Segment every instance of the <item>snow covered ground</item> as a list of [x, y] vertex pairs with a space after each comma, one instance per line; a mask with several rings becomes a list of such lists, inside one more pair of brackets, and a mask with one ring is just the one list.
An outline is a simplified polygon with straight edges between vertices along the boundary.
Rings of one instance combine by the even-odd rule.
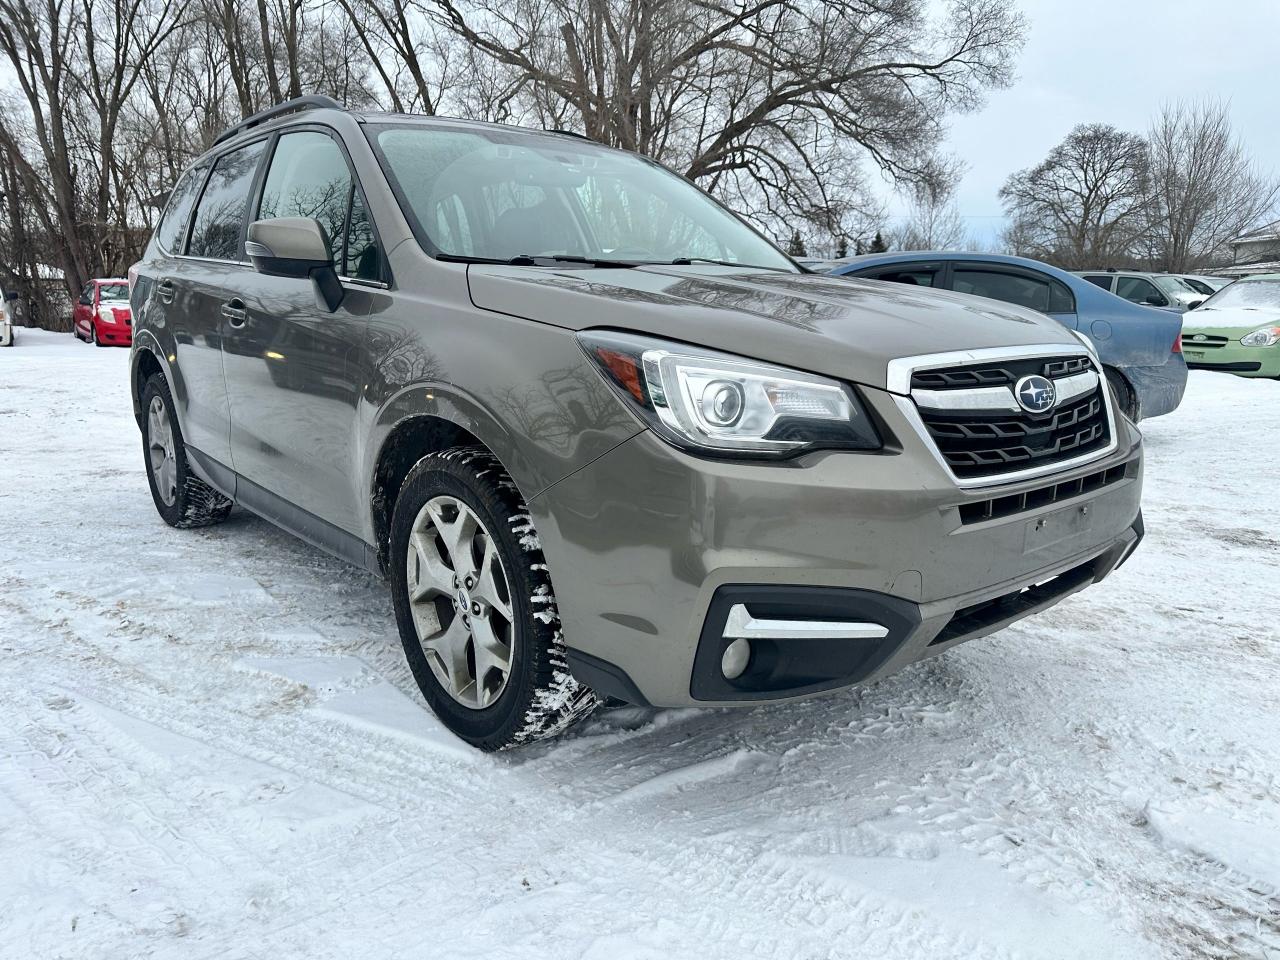
[[221, 527], [186, 533], [164, 527], [151, 506], [126, 388], [127, 351], [96, 349], [65, 336], [20, 329], [16, 348], [0, 351], [0, 956], [8, 958], [552, 958], [1081, 958], [1280, 957], [1280, 385], [1195, 372], [1182, 410], [1148, 425], [1147, 543], [1117, 575], [1047, 614], [870, 687], [796, 705], [744, 711], [623, 709], [597, 716], [565, 740], [495, 757], [472, 752], [449, 740], [422, 705], [401, 654], [386, 587], [240, 511]]

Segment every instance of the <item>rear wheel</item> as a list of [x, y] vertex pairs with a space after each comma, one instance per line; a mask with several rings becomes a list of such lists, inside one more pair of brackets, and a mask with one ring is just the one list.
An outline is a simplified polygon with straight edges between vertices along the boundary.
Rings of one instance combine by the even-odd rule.
[[1110, 385], [1119, 408], [1132, 422], [1137, 422], [1140, 412], [1136, 394], [1123, 374], [1113, 368], [1107, 367], [1105, 371], [1107, 380]]
[[191, 473], [181, 433], [167, 381], [161, 373], [155, 373], [147, 380], [142, 399], [143, 420], [142, 433], [144, 456], [149, 484], [156, 508], [167, 524], [178, 528], [190, 528], [221, 523], [229, 514], [233, 505], [231, 501]]
[[558, 734], [591, 712], [599, 702], [593, 692], [576, 681], [568, 670], [560, 621], [545, 560], [526, 505], [503, 467], [488, 451], [478, 447], [461, 447], [426, 456], [409, 472], [397, 500], [392, 521], [392, 587], [398, 626], [409, 665], [427, 702], [450, 731], [483, 750], [496, 750]]

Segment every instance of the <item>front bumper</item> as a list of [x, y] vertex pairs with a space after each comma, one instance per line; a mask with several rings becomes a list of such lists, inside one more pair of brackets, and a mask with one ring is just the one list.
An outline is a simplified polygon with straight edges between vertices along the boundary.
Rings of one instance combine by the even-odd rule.
[[[1117, 447], [1111, 454], [1063, 473], [996, 487], [959, 490], [920, 437], [902, 430], [901, 446], [878, 453], [825, 453], [793, 462], [769, 464], [699, 459], [673, 449], [646, 430], [537, 497], [530, 504], [551, 569], [572, 668], [584, 682], [624, 699], [656, 705], [727, 704], [796, 697], [880, 676], [1037, 611], [1107, 575], [1126, 558], [1141, 535], [1139, 508], [1142, 476], [1139, 435], [1121, 419]], [[863, 658], [846, 656], [825, 671], [781, 664], [772, 677], [728, 686], [698, 679], [719, 668], [725, 595], [750, 599], [751, 587], [785, 601], [810, 589], [836, 588], [827, 599], [878, 598], [901, 615], [889, 637]], [[868, 390], [865, 398], [883, 422], [898, 422], [893, 400], [887, 393]]]
[[1269, 347], [1243, 347], [1238, 340], [1230, 340], [1222, 347], [1198, 348], [1194, 342], [1184, 341], [1184, 354], [1188, 367], [1192, 369], [1203, 369], [1234, 373], [1243, 377], [1280, 378], [1280, 343]]
[[100, 320], [94, 320], [92, 322], [100, 341], [110, 345], [130, 346], [132, 342], [132, 326], [125, 323], [107, 323]]

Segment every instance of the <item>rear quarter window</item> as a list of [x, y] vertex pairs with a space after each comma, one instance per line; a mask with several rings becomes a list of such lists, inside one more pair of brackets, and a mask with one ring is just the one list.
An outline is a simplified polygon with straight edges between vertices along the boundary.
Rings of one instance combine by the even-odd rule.
[[190, 169], [180, 180], [171, 194], [164, 213], [156, 230], [156, 238], [161, 249], [166, 253], [175, 254], [182, 254], [193, 206], [207, 167], [201, 166]]

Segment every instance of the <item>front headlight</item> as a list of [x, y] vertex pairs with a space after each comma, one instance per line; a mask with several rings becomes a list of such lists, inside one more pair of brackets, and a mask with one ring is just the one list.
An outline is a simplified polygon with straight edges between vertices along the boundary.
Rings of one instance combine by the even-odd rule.
[[1249, 347], [1268, 347], [1280, 342], [1280, 326], [1267, 326], [1254, 331], [1241, 338], [1241, 345]]
[[879, 449], [882, 444], [873, 424], [850, 387], [826, 378], [711, 351], [627, 334], [594, 331], [578, 334], [583, 348], [625, 399], [658, 434], [676, 446], [697, 452], [770, 457], [783, 457], [815, 449]]

